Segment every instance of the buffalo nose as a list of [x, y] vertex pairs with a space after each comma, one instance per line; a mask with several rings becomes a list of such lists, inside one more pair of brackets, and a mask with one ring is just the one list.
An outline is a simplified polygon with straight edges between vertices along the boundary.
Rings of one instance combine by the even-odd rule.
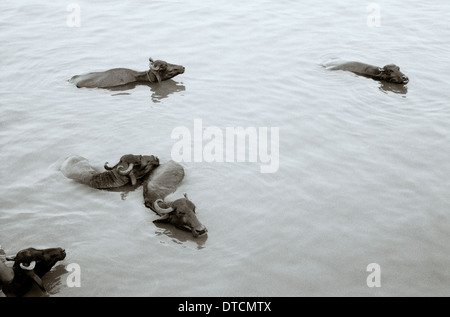
[[409, 81], [408, 77], [404, 76], [402, 76], [402, 80], [405, 82], [408, 82]]
[[196, 229], [196, 233], [200, 236], [205, 234], [209, 231], [204, 227], [203, 227], [199, 229]]

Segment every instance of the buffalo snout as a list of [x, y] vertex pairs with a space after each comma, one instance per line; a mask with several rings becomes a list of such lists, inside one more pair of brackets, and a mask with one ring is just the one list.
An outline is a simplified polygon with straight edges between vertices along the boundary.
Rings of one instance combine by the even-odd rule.
[[170, 79], [176, 76], [185, 72], [185, 70], [184, 66], [173, 64], [165, 63], [167, 62], [157, 61], [162, 63], [160, 64], [158, 72], [160, 77], [162, 81]]
[[154, 205], [157, 213], [162, 213], [165, 215], [155, 222], [162, 222], [169, 223], [181, 229], [188, 231], [192, 233], [194, 237], [198, 237], [203, 235], [207, 233], [207, 229], [198, 219], [195, 211], [196, 207], [189, 199], [185, 198], [181, 198], [176, 200], [169, 204], [168, 208], [162, 209], [158, 204]]
[[391, 65], [387, 65], [382, 68], [383, 75], [382, 76], [386, 81], [398, 84], [407, 84], [409, 81], [408, 77], [403, 73], [401, 72], [399, 67], [398, 66], [394, 64], [389, 64]]
[[185, 198], [181, 198], [173, 202], [171, 206], [175, 209], [172, 215], [171, 223], [176, 226], [182, 229], [186, 230], [191, 231], [194, 237], [198, 237], [206, 233], [207, 231], [206, 227], [199, 221], [196, 215], [196, 206], [189, 200]]
[[158, 166], [159, 166], [159, 158], [155, 156], [151, 155], [143, 155], [145, 156], [141, 156], [141, 158], [140, 162], [142, 166], [146, 166], [150, 165], [155, 167]]

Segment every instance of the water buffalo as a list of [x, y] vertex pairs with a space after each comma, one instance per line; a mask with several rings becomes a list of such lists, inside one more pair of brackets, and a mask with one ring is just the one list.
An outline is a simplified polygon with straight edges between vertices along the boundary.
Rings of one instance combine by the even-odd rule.
[[184, 67], [180, 65], [170, 64], [161, 60], [154, 61], [151, 57], [150, 60], [149, 70], [140, 72], [125, 68], [117, 68], [101, 72], [93, 72], [81, 75], [74, 76], [69, 80], [79, 88], [83, 87], [90, 88], [110, 88], [124, 85], [132, 83], [152, 83], [164, 81], [172, 78], [180, 74], [184, 73], [185, 69]]
[[13, 281], [14, 277], [14, 273], [13, 269], [5, 265], [6, 257], [4, 251], [0, 245], [0, 297], [4, 297], [5, 296], [2, 290], [3, 285], [7, 285], [11, 283]]
[[145, 206], [149, 208], [162, 217], [154, 221], [156, 222], [170, 223], [181, 229], [191, 231], [194, 237], [198, 237], [207, 233], [207, 229], [198, 220], [196, 214], [196, 207], [188, 198], [185, 193], [182, 197], [169, 202], [165, 200], [166, 196], [175, 192], [184, 177], [184, 169], [178, 162], [170, 161], [156, 168], [152, 171], [144, 182], [144, 196]]
[[64, 161], [60, 169], [63, 174], [68, 178], [73, 179], [83, 184], [100, 189], [115, 188], [123, 186], [129, 183], [135, 185], [137, 180], [145, 176], [150, 170], [159, 165], [159, 159], [152, 155], [147, 156], [128, 154], [122, 156], [117, 164], [111, 167], [109, 166], [107, 161], [104, 165], [106, 171], [102, 172], [95, 169], [90, 165], [88, 160], [80, 156], [70, 156]]
[[65, 259], [66, 255], [65, 250], [61, 248], [52, 248], [39, 250], [34, 248], [28, 248], [18, 252], [16, 256], [6, 257], [6, 260], [15, 262], [12, 268], [13, 278], [3, 285], [3, 291], [6, 296], [15, 296], [20, 297], [26, 294], [31, 288], [36, 283], [42, 291], [46, 291], [41, 278], [50, 271], [57, 262]]
[[401, 72], [399, 67], [393, 64], [390, 64], [383, 67], [379, 67], [363, 63], [357, 62], [347, 62], [330, 68], [328, 69], [333, 70], [343, 70], [352, 72], [358, 75], [370, 78], [377, 80], [384, 81], [397, 84], [407, 84], [409, 81], [408, 77]]

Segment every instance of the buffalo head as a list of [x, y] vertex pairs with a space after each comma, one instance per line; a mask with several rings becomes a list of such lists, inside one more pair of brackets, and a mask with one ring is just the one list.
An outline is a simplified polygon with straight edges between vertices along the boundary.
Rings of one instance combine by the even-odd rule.
[[183, 74], [185, 70], [185, 68], [184, 67], [180, 65], [170, 64], [166, 62], [161, 60], [157, 60], [155, 61], [151, 58], [149, 58], [149, 72], [150, 72], [155, 76], [158, 81], [159, 82], [170, 79], [178, 75], [179, 74]]
[[117, 164], [112, 167], [108, 167], [109, 162], [105, 162], [104, 167], [107, 171], [112, 171], [115, 177], [127, 181], [128, 177], [132, 185], [136, 185], [136, 180], [141, 178], [147, 174], [151, 170], [155, 167], [159, 165], [159, 159], [152, 155], [147, 156], [128, 154], [122, 156]]
[[163, 217], [154, 221], [154, 222], [169, 223], [174, 225], [179, 228], [184, 230], [191, 231], [194, 237], [198, 237], [207, 233], [207, 229], [200, 222], [197, 218], [195, 212], [196, 206], [188, 199], [186, 194], [184, 194], [184, 198], [181, 198], [169, 203], [164, 202], [162, 199], [157, 199], [153, 205], [153, 209], [160, 215]]
[[381, 73], [380, 78], [385, 81], [398, 84], [407, 84], [409, 81], [408, 77], [403, 74], [398, 66], [393, 64], [390, 64], [378, 69]]
[[14, 261], [13, 269], [14, 277], [11, 283], [3, 286], [3, 290], [6, 295], [21, 296], [25, 295], [30, 290], [35, 282], [41, 290], [45, 291], [43, 283], [41, 279], [46, 273], [50, 271], [57, 262], [65, 259], [66, 255], [65, 250], [61, 248], [52, 248], [39, 250], [33, 248], [29, 248], [18, 252], [16, 256], [9, 257], [5, 258], [9, 261]]

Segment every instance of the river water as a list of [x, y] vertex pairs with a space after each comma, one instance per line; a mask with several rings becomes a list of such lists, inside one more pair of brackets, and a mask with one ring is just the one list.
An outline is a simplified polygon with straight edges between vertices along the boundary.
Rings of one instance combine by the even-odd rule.
[[[380, 1], [374, 4], [358, 1], [192, 1], [74, 1], [1, 1], [0, 6], [1, 73], [0, 128], [1, 170], [0, 243], [9, 255], [28, 247], [64, 247], [68, 256], [43, 278], [50, 296], [449, 296], [450, 279], [450, 202], [450, 110], [449, 105], [450, 1]], [[204, 159], [182, 163], [187, 173], [181, 187], [196, 205], [198, 218], [208, 229], [208, 236], [195, 239], [190, 233], [152, 222], [159, 217], [143, 205], [142, 187], [130, 192], [96, 190], [65, 178], [58, 168], [68, 155], [81, 155], [99, 168], [127, 153], [157, 155], [162, 163], [172, 158], [173, 130], [181, 127], [194, 133], [196, 122], [223, 132], [232, 127], [279, 130], [279, 139], [267, 144], [277, 171], [262, 174], [263, 157], [259, 155], [255, 161], [209, 162]], [[77, 88], [67, 80], [74, 75], [120, 67], [147, 71], [149, 57], [185, 66], [185, 73], [160, 84], [117, 90]], [[390, 86], [346, 72], [328, 70], [322, 66], [339, 61], [359, 61], [375, 65], [398, 64], [411, 81], [404, 87]], [[79, 264], [81, 287], [70, 287], [71, 274], [64, 269], [71, 263]], [[378, 263], [380, 270], [366, 271], [369, 263]], [[368, 287], [367, 279], [378, 282], [381, 287]]]

